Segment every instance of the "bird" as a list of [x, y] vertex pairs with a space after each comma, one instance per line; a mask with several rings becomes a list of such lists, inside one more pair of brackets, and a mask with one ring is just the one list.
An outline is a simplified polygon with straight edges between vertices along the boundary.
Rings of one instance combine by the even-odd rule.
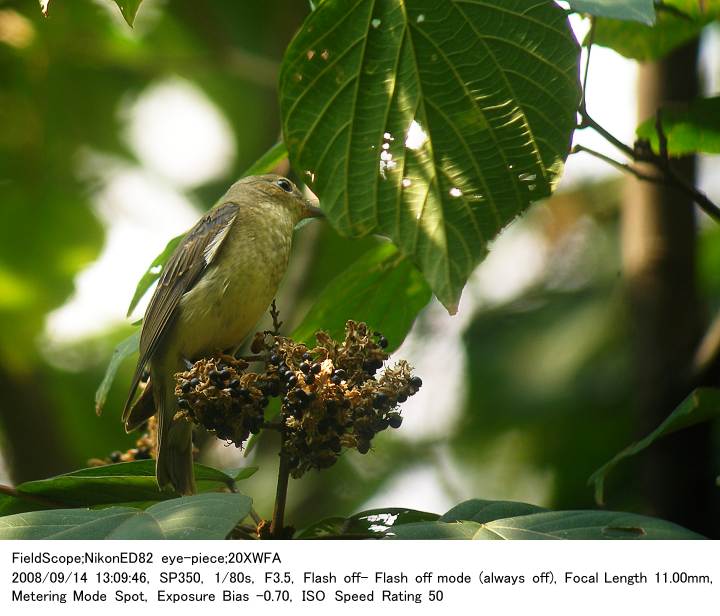
[[[160, 489], [171, 488], [183, 496], [195, 493], [192, 448], [192, 424], [174, 417], [178, 411], [174, 375], [199, 358], [236, 349], [248, 335], [273, 300], [288, 264], [294, 228], [303, 219], [323, 217], [321, 209], [308, 200], [292, 181], [275, 173], [245, 177], [234, 183], [218, 201], [186, 234], [168, 259], [146, 310], [140, 335], [139, 356], [122, 417], [127, 433], [143, 424], [154, 414], [157, 418], [156, 479]], [[149, 381], [139, 399], [133, 404], [136, 390], [149, 370]]]

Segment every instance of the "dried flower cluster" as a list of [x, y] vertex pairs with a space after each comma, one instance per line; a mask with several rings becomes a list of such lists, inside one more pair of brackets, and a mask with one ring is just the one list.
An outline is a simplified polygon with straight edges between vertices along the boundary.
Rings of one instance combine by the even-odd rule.
[[[402, 418], [396, 407], [418, 391], [422, 384], [420, 378], [412, 375], [409, 365], [402, 360], [378, 374], [388, 356], [385, 350], [388, 341], [378, 332], [371, 332], [366, 324], [347, 321], [344, 341], [337, 342], [324, 332], [317, 332], [317, 345], [311, 348], [287, 338], [268, 333], [256, 335], [251, 350], [265, 359], [265, 373], [249, 372], [247, 362], [227, 356], [199, 360], [189, 371], [176, 375], [179, 415], [216, 433], [218, 437], [240, 446], [250, 436], [264, 427], [278, 429], [283, 435], [282, 455], [286, 458], [293, 476], [298, 477], [311, 468], [326, 468], [334, 464], [343, 449], [356, 449], [361, 453], [367, 453], [377, 432], [401, 426]], [[281, 397], [280, 422], [268, 423], [264, 415], [270, 397]]]
[[104, 458], [91, 458], [88, 462], [88, 466], [102, 466], [122, 462], [129, 462], [137, 460], [144, 460], [156, 457], [156, 435], [157, 423], [153, 416], [148, 422], [148, 430], [137, 439], [135, 447], [131, 448], [124, 452], [118, 451], [114, 451], [108, 456]]

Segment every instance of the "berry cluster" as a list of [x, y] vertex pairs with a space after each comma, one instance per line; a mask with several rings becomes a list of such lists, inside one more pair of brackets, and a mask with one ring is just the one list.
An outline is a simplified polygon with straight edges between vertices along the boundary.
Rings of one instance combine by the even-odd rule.
[[116, 463], [150, 459], [156, 457], [155, 445], [156, 441], [156, 421], [153, 416], [148, 423], [148, 431], [143, 434], [136, 442], [135, 447], [131, 448], [124, 452], [118, 451], [114, 451], [104, 458], [91, 458], [88, 462], [88, 466], [102, 466]]
[[[320, 469], [334, 465], [343, 449], [356, 449], [363, 454], [368, 452], [375, 434], [389, 428], [398, 428], [403, 421], [397, 407], [422, 386], [421, 378], [412, 375], [409, 365], [402, 360], [378, 374], [388, 356], [385, 350], [389, 343], [381, 333], [371, 331], [365, 323], [347, 321], [344, 341], [338, 343], [323, 331], [316, 333], [317, 345], [312, 348], [287, 338], [267, 333], [257, 335], [252, 344], [252, 351], [265, 359], [265, 371], [261, 373], [248, 372], [248, 362], [228, 356], [198, 360], [190, 370], [176, 375], [179, 415], [216, 433], [218, 437], [241, 446], [251, 433], [255, 434], [263, 427], [278, 429], [283, 436], [282, 453], [294, 478], [313, 468]], [[265, 411], [270, 397], [281, 398], [280, 422], [266, 422]]]
[[249, 365], [246, 361], [226, 355], [216, 357], [204, 358], [194, 363], [189, 371], [176, 374], [176, 393], [179, 411], [175, 419], [183, 418], [201, 425], [206, 429], [216, 433], [217, 437], [223, 440], [233, 442], [238, 448], [252, 434], [258, 434], [264, 422], [264, 410], [269, 401], [265, 387], [259, 381], [260, 375], [246, 371]]

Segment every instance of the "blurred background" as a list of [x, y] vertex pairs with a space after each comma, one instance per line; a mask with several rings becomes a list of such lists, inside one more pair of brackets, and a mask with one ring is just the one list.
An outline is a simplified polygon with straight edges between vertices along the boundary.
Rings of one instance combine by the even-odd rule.
[[[115, 344], [130, 335], [146, 304], [124, 317], [138, 279], [169, 239], [189, 228], [239, 174], [280, 137], [276, 84], [283, 51], [309, 10], [307, 3], [273, 0], [236, 2], [179, 0], [144, 0], [132, 30], [109, 0], [55, 1], [46, 20], [35, 1], [0, 1], [0, 480], [8, 485], [84, 467], [88, 459], [131, 447], [138, 435], [125, 435], [119, 419], [134, 361], [123, 364], [102, 417], [95, 417], [93, 398]], [[451, 318], [433, 299], [396, 355], [410, 360], [425, 383], [420, 393], [405, 405], [403, 429], [378, 436], [369, 455], [347, 453], [333, 469], [310, 473], [290, 485], [288, 520], [299, 527], [318, 518], [379, 506], [400, 506], [439, 512], [468, 497], [520, 500], [559, 509], [594, 507], [588, 476], [628, 443], [655, 427], [687, 392], [678, 383], [707, 324], [720, 306], [720, 227], [700, 216], [695, 221], [687, 204], [662, 202], [664, 196], [586, 155], [572, 155], [558, 193], [503, 232], [465, 290], [458, 314]], [[662, 515], [706, 533], [716, 533], [720, 437], [707, 423], [622, 466], [609, 479], [606, 502], [610, 508]], [[624, 141], [632, 144], [635, 126], [665, 99], [692, 97], [695, 91], [718, 94], [720, 79], [720, 35], [711, 28], [698, 45], [692, 43], [659, 65], [639, 65], [605, 48], [593, 48], [587, 100], [592, 116]], [[288, 332], [300, 321], [318, 292], [376, 240], [341, 241], [326, 224], [302, 228], [278, 302]], [[257, 464], [261, 470], [242, 487], [269, 516], [275, 487], [277, 445], [269, 436], [248, 454], [208, 440], [200, 460], [223, 468]], [[720, 202], [720, 157], [682, 162], [714, 202]], [[575, 141], [614, 155], [603, 140], [583, 130]], [[580, 41], [589, 24], [573, 18]]]

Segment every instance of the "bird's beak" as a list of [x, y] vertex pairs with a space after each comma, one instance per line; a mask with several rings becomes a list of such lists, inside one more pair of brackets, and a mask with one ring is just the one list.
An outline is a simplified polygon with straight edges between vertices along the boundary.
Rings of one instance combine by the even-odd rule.
[[324, 212], [316, 205], [309, 201], [307, 201], [305, 207], [306, 218], [325, 218]]

